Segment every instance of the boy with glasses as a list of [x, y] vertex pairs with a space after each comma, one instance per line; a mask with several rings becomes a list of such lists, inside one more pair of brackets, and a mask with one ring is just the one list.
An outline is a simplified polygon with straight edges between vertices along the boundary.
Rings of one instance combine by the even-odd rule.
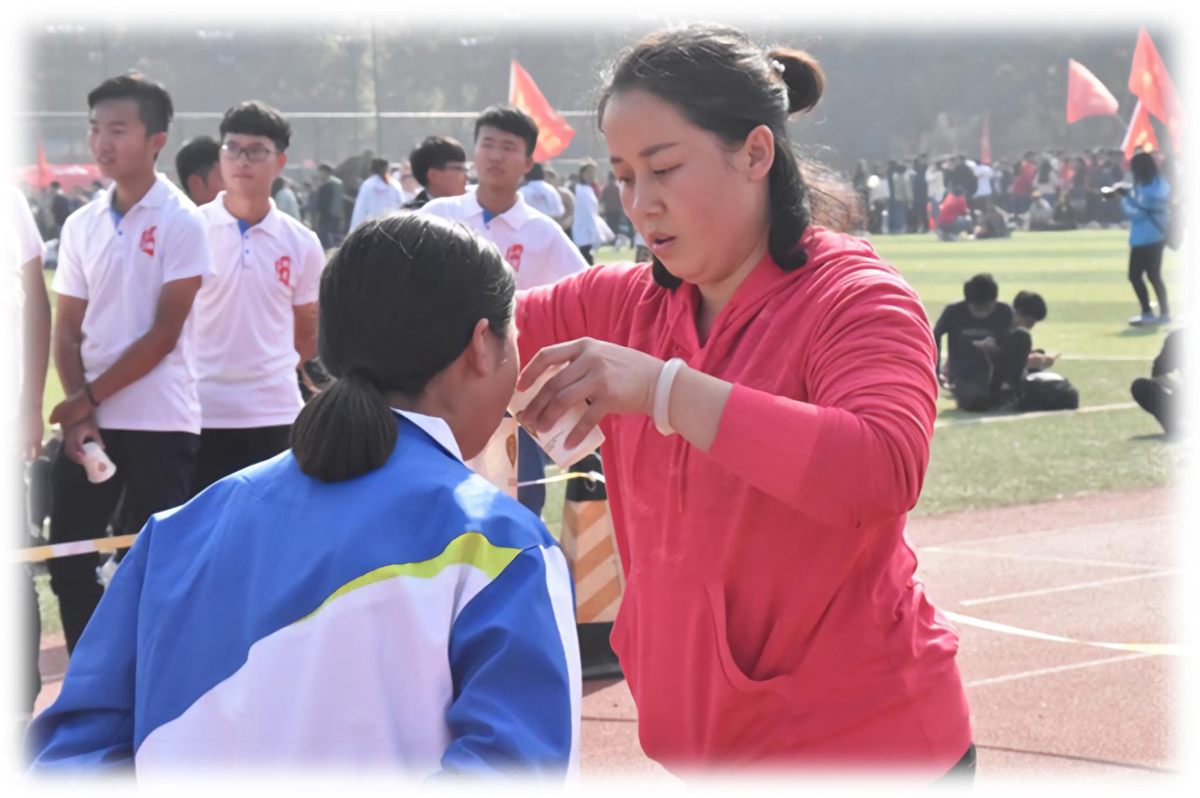
[[418, 210], [434, 199], [461, 196], [466, 192], [467, 170], [465, 151], [460, 143], [450, 137], [428, 136], [410, 155], [412, 176], [422, 186], [422, 190], [403, 207], [408, 210]]
[[[102, 538], [111, 520], [116, 535], [138, 533], [151, 514], [182, 504], [187, 498], [199, 446], [200, 408], [194, 371], [193, 336], [189, 317], [195, 297], [212, 268], [203, 219], [195, 205], [154, 167], [165, 141], [174, 106], [165, 88], [134, 73], [106, 80], [88, 95], [90, 123], [89, 145], [102, 175], [114, 181], [114, 186], [65, 220], [53, 288], [57, 295], [54, 336], [55, 365], [67, 398], [54, 409], [49, 422], [62, 424], [64, 441], [52, 473], [51, 543]], [[96, 573], [100, 555], [92, 553], [48, 560], [52, 589], [58, 594], [67, 649], [72, 652], [103, 592]], [[91, 483], [83, 466], [86, 442], [98, 444], [117, 467], [107, 481]]]
[[193, 496], [221, 478], [287, 450], [290, 427], [302, 406], [295, 368], [316, 356], [319, 278], [325, 264], [324, 251], [317, 236], [300, 222], [279, 211], [271, 197], [271, 187], [286, 163], [291, 131], [289, 123], [274, 109], [254, 100], [229, 108], [219, 128], [222, 139], [220, 165], [226, 189], [201, 210], [205, 218], [216, 272], [197, 296], [198, 375], [202, 422], [200, 450], [192, 492]]

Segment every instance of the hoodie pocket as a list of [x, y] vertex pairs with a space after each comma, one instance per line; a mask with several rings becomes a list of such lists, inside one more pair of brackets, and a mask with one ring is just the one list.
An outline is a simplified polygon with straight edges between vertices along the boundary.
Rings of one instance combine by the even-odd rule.
[[652, 573], [632, 571], [612, 638], [638, 709], [640, 742], [647, 756], [669, 766], [740, 759], [762, 742], [756, 731], [771, 726], [773, 719], [789, 705], [784, 697], [788, 676], [759, 681], [750, 679], [735, 665], [727, 639], [723, 588], [720, 583], [682, 576], [664, 569]]
[[711, 609], [715, 627], [716, 649], [721, 665], [726, 677], [733, 687], [740, 691], [748, 693], [756, 693], [764, 691], [772, 691], [782, 693], [789, 677], [785, 674], [764, 680], [755, 680], [746, 675], [734, 659], [728, 640], [728, 621], [726, 609], [724, 588], [721, 583], [705, 583], [705, 588]]

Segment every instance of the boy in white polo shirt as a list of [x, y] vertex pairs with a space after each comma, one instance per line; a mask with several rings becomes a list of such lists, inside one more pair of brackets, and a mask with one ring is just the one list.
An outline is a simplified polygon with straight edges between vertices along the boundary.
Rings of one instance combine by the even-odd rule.
[[196, 304], [199, 386], [203, 422], [199, 458], [193, 486], [193, 496], [221, 478], [287, 450], [291, 426], [302, 406], [295, 368], [316, 356], [319, 278], [326, 262], [317, 234], [277, 209], [270, 189], [286, 163], [291, 127], [277, 110], [253, 100], [230, 108], [221, 122], [220, 166], [226, 189], [200, 210], [206, 219], [216, 275], [200, 290]]
[[[554, 220], [529, 206], [518, 191], [523, 178], [534, 166], [533, 156], [539, 132], [537, 125], [529, 115], [511, 105], [496, 105], [488, 108], [476, 119], [474, 159], [479, 181], [477, 189], [459, 196], [436, 199], [425, 205], [420, 211], [463, 223], [497, 245], [502, 255], [516, 273], [518, 291], [552, 283], [588, 267], [583, 256]], [[518, 480], [524, 482], [540, 479], [545, 475], [540, 450], [534, 440], [522, 429], [519, 434]], [[545, 499], [544, 485], [518, 488], [518, 500], [539, 516]]]
[[[164, 87], [134, 73], [107, 80], [89, 94], [90, 124], [89, 144], [102, 175], [115, 181], [113, 187], [70, 216], [63, 227], [53, 288], [57, 295], [54, 334], [54, 361], [67, 398], [52, 411], [49, 422], [63, 425], [63, 451], [52, 466], [51, 541], [57, 543], [103, 537], [111, 520], [116, 535], [138, 533], [151, 514], [182, 504], [187, 498], [200, 438], [200, 409], [193, 364], [193, 340], [189, 315], [203, 279], [213, 272], [203, 220], [194, 204], [155, 168], [155, 159], [165, 144], [173, 105]], [[103, 592], [97, 578], [98, 554], [92, 553], [48, 560], [52, 588], [58, 596], [68, 652], [72, 650]], [[81, 463], [88, 440], [100, 444], [117, 467], [111, 479], [91, 484]]]

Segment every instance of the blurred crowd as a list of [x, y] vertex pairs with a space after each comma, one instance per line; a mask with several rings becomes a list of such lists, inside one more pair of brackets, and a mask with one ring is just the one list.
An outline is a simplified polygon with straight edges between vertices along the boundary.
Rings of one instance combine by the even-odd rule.
[[[853, 184], [867, 210], [867, 231], [873, 234], [897, 234], [935, 231], [941, 238], [952, 238], [964, 233], [977, 238], [1002, 237], [1017, 229], [1035, 231], [1129, 227], [1119, 203], [1106, 202], [1103, 189], [1132, 183], [1129, 163], [1120, 150], [1097, 149], [1076, 154], [1060, 150], [1039, 152], [1028, 151], [1019, 159], [1008, 161], [984, 159], [977, 162], [961, 154], [931, 158], [923, 154], [909, 160], [890, 160], [871, 167], [861, 159], [853, 176]], [[1158, 153], [1159, 168], [1180, 193], [1172, 164]]]

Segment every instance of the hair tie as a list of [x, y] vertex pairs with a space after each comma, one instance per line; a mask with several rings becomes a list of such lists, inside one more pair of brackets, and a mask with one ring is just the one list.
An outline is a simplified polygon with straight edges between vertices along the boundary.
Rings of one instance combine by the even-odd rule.
[[377, 383], [374, 371], [369, 366], [361, 365], [354, 365], [345, 370], [343, 375], [343, 379], [359, 379], [373, 386], [377, 387]]

